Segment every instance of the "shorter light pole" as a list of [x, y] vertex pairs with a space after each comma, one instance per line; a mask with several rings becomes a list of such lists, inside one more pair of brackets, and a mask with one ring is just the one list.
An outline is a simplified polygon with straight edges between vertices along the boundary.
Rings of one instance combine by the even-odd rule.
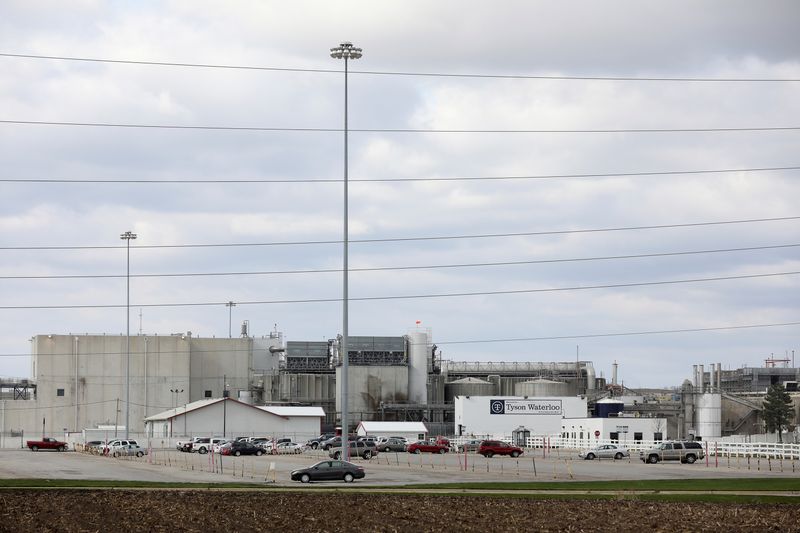
[[225, 304], [225, 306], [229, 308], [229, 338], [233, 337], [232, 336], [232, 330], [231, 326], [232, 320], [232, 307], [236, 306], [236, 302], [230, 301]]

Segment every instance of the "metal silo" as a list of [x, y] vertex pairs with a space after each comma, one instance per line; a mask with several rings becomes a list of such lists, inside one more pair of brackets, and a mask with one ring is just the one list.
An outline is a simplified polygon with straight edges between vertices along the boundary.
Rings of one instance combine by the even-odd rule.
[[452, 402], [455, 396], [492, 396], [497, 394], [496, 384], [476, 378], [468, 377], [445, 384], [445, 402]]
[[514, 394], [517, 396], [542, 397], [556, 397], [569, 395], [569, 385], [565, 382], [543, 379], [535, 379], [516, 383], [514, 389]]
[[431, 349], [428, 332], [423, 331], [411, 331], [408, 336], [408, 402], [414, 404], [427, 404], [427, 391], [428, 359]]

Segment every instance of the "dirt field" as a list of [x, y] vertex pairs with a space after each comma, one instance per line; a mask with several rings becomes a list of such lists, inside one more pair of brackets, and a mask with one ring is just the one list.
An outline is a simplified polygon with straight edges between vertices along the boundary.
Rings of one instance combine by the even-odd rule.
[[691, 503], [655, 503], [624, 501], [547, 501], [512, 498], [457, 496], [406, 496], [377, 494], [297, 492], [293, 493], [190, 491], [64, 490], [33, 491], [10, 490], [0, 492], [0, 531], [62, 531], [66, 532], [125, 531], [211, 532], [222, 531], [455, 531], [648, 531], [797, 531], [798, 506]]

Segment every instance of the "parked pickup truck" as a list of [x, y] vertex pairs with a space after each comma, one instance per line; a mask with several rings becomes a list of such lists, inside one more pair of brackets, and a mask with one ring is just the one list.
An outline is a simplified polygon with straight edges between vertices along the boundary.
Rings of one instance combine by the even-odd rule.
[[678, 460], [682, 463], [686, 463], [691, 464], [705, 457], [704, 451], [701, 443], [694, 441], [668, 441], [662, 443], [656, 447], [646, 450], [640, 451], [640, 459], [646, 463], [655, 464], [661, 461]]
[[41, 440], [30, 440], [26, 442], [27, 447], [33, 451], [37, 451], [41, 449], [53, 449], [59, 451], [66, 451], [68, 447], [66, 442], [59, 441], [53, 438], [44, 438]]

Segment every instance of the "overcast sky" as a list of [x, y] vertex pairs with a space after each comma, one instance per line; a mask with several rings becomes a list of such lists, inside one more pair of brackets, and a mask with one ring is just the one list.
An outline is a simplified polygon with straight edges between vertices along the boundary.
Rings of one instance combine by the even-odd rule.
[[[132, 2], [4, 0], [0, 20], [0, 54], [299, 69], [267, 70], [142, 65], [0, 56], [0, 120], [56, 122], [335, 130], [273, 131], [102, 127], [0, 123], [0, 376], [30, 376], [30, 337], [50, 333], [125, 333], [125, 255], [119, 235], [129, 229], [139, 235], [131, 250], [131, 332], [162, 335], [188, 331], [203, 337], [228, 336], [228, 301], [239, 302], [232, 311], [234, 336], [245, 319], [256, 337], [279, 329], [287, 340], [326, 340], [342, 332], [342, 244], [265, 245], [342, 240], [344, 61], [329, 58], [329, 49], [347, 40], [364, 49], [363, 58], [350, 63], [349, 93], [351, 129], [350, 135], [350, 239], [350, 256], [350, 335], [400, 336], [421, 322], [450, 361], [591, 361], [608, 378], [615, 360], [626, 386], [679, 386], [695, 364], [721, 362], [726, 369], [757, 365], [799, 349], [799, 326], [743, 327], [800, 322], [800, 219], [798, 170], [755, 170], [800, 165], [800, 130], [607, 132], [624, 130], [800, 127], [799, 81], [745, 82], [658, 81], [651, 78], [800, 79], [799, 3], [793, 1], [617, 2], [325, 2], [209, 1]], [[750, 222], [617, 231], [576, 231], [736, 221]], [[146, 248], [159, 245], [262, 243], [258, 246]], [[627, 175], [620, 174], [739, 169], [731, 173]], [[615, 334], [733, 327], [714, 331], [628, 335]], [[108, 180], [90, 183], [15, 182], [15, 180]], [[110, 248], [23, 250], [9, 248], [53, 246]], [[434, 181], [457, 178], [526, 177], [530, 179]], [[218, 180], [212, 183], [167, 183], [162, 180]], [[473, 74], [479, 77], [403, 75], [399, 74]], [[608, 177], [538, 177], [611, 173]], [[263, 273], [325, 269], [330, 273]], [[379, 299], [375, 297], [454, 295], [460, 296]], [[629, 77], [651, 80], [559, 79]], [[145, 180], [157, 183], [112, 183], [119, 180]]]

